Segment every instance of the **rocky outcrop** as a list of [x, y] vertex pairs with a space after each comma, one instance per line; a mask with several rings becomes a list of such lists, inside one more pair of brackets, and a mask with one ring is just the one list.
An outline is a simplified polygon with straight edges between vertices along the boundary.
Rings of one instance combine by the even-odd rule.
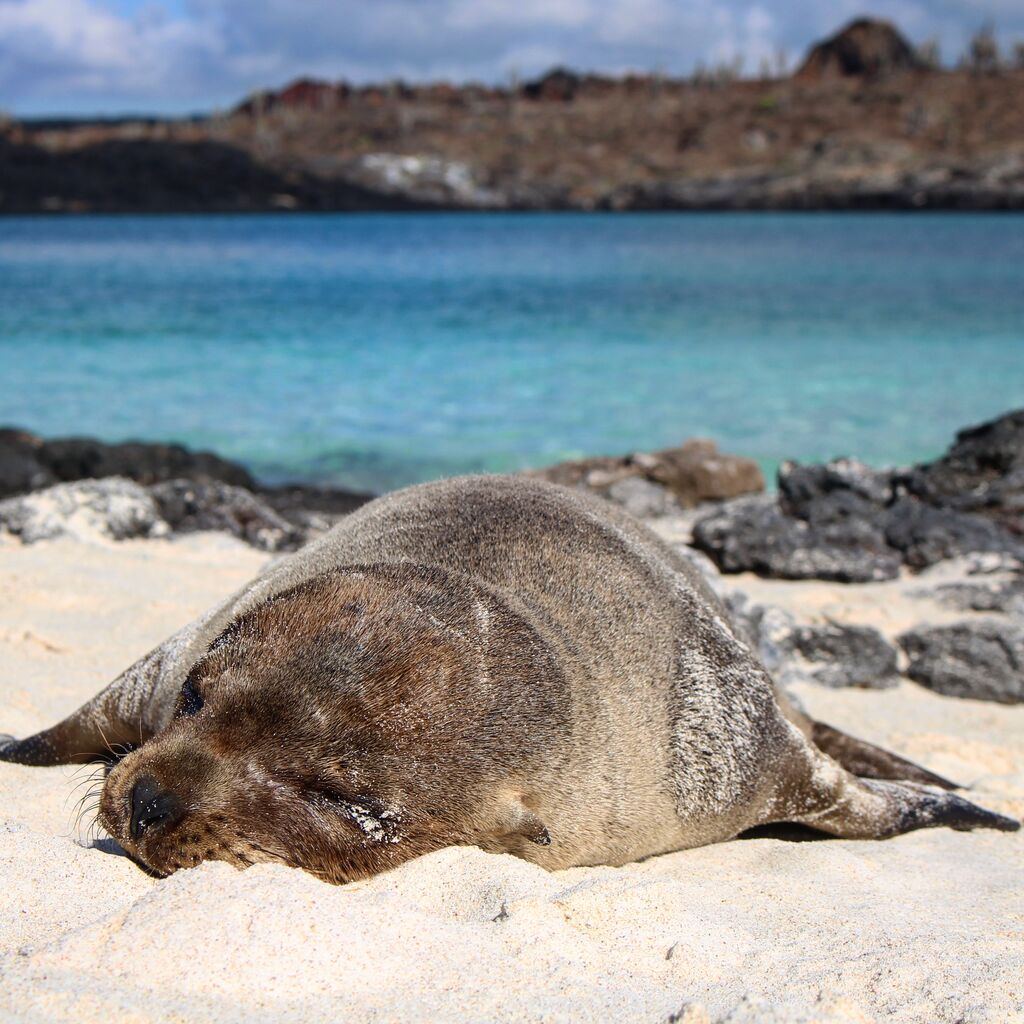
[[890, 22], [871, 18], [859, 18], [849, 23], [836, 34], [812, 47], [793, 77], [802, 81], [815, 81], [828, 78], [851, 77], [874, 77], [898, 71], [924, 70], [925, 66], [907, 41]]
[[285, 519], [261, 499], [246, 489], [217, 481], [199, 483], [189, 480], [164, 481], [151, 487], [149, 491], [163, 519], [175, 533], [185, 533], [206, 530], [226, 532], [262, 550], [271, 551], [288, 551], [297, 549], [307, 540], [310, 532]]
[[14, 428], [0, 429], [0, 498], [35, 490], [53, 483], [119, 476], [145, 484], [182, 477], [198, 480], [216, 480], [251, 489], [257, 485], [245, 468], [210, 452], [190, 450], [181, 445], [137, 442], [109, 444], [90, 438], [73, 437], [44, 440], [36, 435]]
[[1017, 704], [1024, 701], [1024, 625], [1010, 618], [979, 617], [954, 624], [917, 628], [901, 635], [900, 642], [909, 659], [908, 675], [912, 679], [944, 695]]
[[194, 451], [180, 445], [143, 442], [109, 444], [90, 438], [62, 438], [46, 440], [26, 431], [0, 428], [0, 498], [37, 491], [61, 482], [122, 478], [144, 485], [168, 531], [223, 530], [267, 551], [290, 550], [327, 529], [342, 516], [368, 501], [372, 496], [344, 490], [303, 485], [265, 486], [257, 482], [243, 466], [206, 451]]
[[948, 453], [934, 462], [914, 468], [906, 477], [906, 488], [910, 493], [931, 504], [984, 516], [1019, 534], [1024, 534], [1024, 408], [989, 422], [960, 431]]
[[812, 682], [833, 688], [846, 687], [887, 688], [899, 682], [898, 650], [874, 627], [831, 622], [819, 623], [796, 623], [791, 615], [779, 608], [750, 602], [740, 591], [726, 595], [725, 603], [741, 633], [779, 683], [784, 687], [797, 682]]
[[838, 459], [823, 465], [782, 464], [778, 477], [778, 496], [726, 503], [694, 524], [693, 543], [726, 572], [751, 571], [765, 576], [796, 579], [815, 578], [854, 583], [894, 578], [902, 565], [916, 571], [946, 559], [984, 552], [1024, 559], [1024, 490], [1024, 412], [1014, 412], [960, 434], [950, 453], [935, 462], [902, 471], [876, 471], [853, 459]]
[[30, 494], [0, 501], [0, 529], [29, 543], [66, 537], [87, 541], [158, 538], [204, 530], [227, 533], [259, 549], [272, 552], [294, 550], [335, 522], [338, 517], [324, 513], [322, 521], [303, 523], [289, 520], [247, 489], [216, 481], [169, 480], [146, 486], [119, 476], [52, 485]]
[[764, 491], [764, 480], [759, 467], [752, 459], [720, 453], [715, 442], [705, 439], [692, 439], [678, 447], [647, 453], [632, 453], [624, 456], [598, 457], [561, 463], [530, 474], [565, 486], [583, 488], [618, 502], [640, 517], [663, 515], [693, 507], [705, 501], [721, 500]]
[[101, 480], [59, 484], [28, 495], [0, 501], [0, 528], [29, 543], [65, 537], [86, 541], [166, 537], [171, 529], [161, 516], [156, 503], [146, 488], [133, 481], [117, 477]]
[[896, 577], [900, 567], [900, 555], [887, 545], [882, 531], [869, 521], [851, 518], [835, 522], [811, 522], [784, 512], [774, 495], [728, 502], [696, 523], [693, 532], [693, 545], [708, 554], [723, 572], [734, 573], [749, 571], [764, 576], [783, 579], [819, 579], [850, 583], [876, 581]]

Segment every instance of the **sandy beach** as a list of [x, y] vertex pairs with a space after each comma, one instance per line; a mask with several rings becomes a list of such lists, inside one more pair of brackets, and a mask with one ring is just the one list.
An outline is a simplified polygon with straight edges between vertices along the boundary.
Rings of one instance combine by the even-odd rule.
[[[550, 874], [525, 862], [468, 848], [447, 849], [367, 882], [335, 888], [284, 866], [259, 866], [242, 873], [212, 862], [159, 882], [148, 877], [104, 839], [88, 840], [86, 820], [75, 826], [76, 784], [88, 778], [89, 769], [35, 769], [0, 763], [0, 1017], [16, 1021], [148, 1020], [506, 1020], [1003, 1022], [1024, 1017], [1024, 834], [928, 830], [881, 843], [754, 838], [665, 856], [622, 868], [587, 868]], [[0, 703], [5, 731], [27, 734], [72, 710], [132, 660], [253, 574], [268, 557], [231, 538], [206, 532], [175, 540], [0, 542]], [[883, 691], [797, 686], [797, 695], [814, 715], [897, 750], [969, 785], [976, 799], [1006, 813], [1024, 815], [1024, 708], [942, 697], [905, 681]], [[843, 587], [764, 581], [772, 599], [807, 619], [882, 608], [872, 621], [885, 632], [906, 626], [912, 587], [900, 582]], [[757, 591], [751, 578], [734, 584]]]

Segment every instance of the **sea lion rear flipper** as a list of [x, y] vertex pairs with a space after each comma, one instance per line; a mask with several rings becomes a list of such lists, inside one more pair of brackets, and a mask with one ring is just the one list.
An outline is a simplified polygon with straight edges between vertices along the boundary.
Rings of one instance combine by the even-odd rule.
[[795, 822], [843, 838], [887, 838], [921, 828], [944, 826], [959, 830], [986, 828], [1008, 831], [1019, 830], [1020, 822], [976, 805], [958, 795], [911, 782], [856, 777], [806, 742], [803, 754], [783, 787], [781, 799], [773, 810], [775, 822]]
[[813, 719], [788, 695], [776, 686], [776, 699], [784, 714], [815, 746], [841, 765], [852, 774], [862, 778], [896, 781], [908, 781], [950, 790], [963, 787], [886, 749], [850, 735], [830, 725]]
[[818, 748], [838, 762], [853, 775], [869, 779], [912, 782], [951, 790], [963, 787], [908, 760], [890, 751], [845, 733], [823, 722], [812, 721], [811, 739]]

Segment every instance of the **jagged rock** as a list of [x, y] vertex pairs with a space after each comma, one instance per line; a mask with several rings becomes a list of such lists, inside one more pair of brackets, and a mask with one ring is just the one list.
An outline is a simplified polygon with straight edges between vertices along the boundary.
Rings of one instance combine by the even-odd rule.
[[904, 70], [922, 70], [925, 66], [908, 42], [890, 22], [871, 18], [859, 18], [852, 21], [836, 34], [812, 47], [803, 63], [796, 72], [794, 78], [811, 81], [824, 78], [858, 76], [866, 77]]
[[894, 578], [899, 573], [900, 557], [887, 545], [883, 533], [869, 522], [856, 519], [814, 526], [803, 520], [788, 516], [780, 509], [774, 497], [765, 496], [728, 502], [696, 523], [693, 532], [693, 545], [708, 554], [722, 571], [731, 573], [750, 571], [766, 576], [790, 579], [822, 579], [843, 582], [866, 582]]
[[629, 479], [641, 479], [666, 488], [681, 508], [691, 508], [702, 502], [727, 499], [764, 490], [764, 480], [758, 465], [752, 459], [720, 453], [715, 442], [705, 439], [693, 439], [680, 446], [649, 453], [633, 453], [619, 457], [600, 457], [564, 462], [529, 474], [570, 487], [583, 487], [607, 497], [613, 485]]
[[1024, 410], [960, 433], [950, 453], [933, 463], [899, 471], [876, 471], [854, 459], [839, 459], [817, 466], [784, 462], [778, 474], [779, 501], [733, 502], [698, 521], [693, 530], [694, 545], [707, 552], [724, 572], [750, 571], [781, 578], [818, 578], [854, 582], [895, 577], [901, 562], [918, 571], [939, 561], [975, 553], [994, 553], [1024, 560], [1024, 524]]
[[217, 480], [248, 488], [255, 486], [254, 478], [241, 466], [206, 451], [192, 451], [180, 445], [138, 442], [108, 444], [89, 438], [65, 438], [42, 442], [41, 457], [59, 480], [97, 479], [113, 476], [125, 477], [144, 484], [185, 477], [197, 480]]
[[170, 527], [162, 518], [153, 498], [145, 488], [135, 482], [121, 478], [110, 478], [102, 480], [58, 484], [40, 491], [0, 502], [0, 527], [21, 538], [24, 544], [66, 536], [81, 540], [145, 538], [163, 537], [169, 535]]
[[790, 460], [783, 462], [778, 470], [778, 484], [780, 501], [789, 513], [807, 519], [815, 503], [819, 500], [840, 494], [856, 496], [871, 505], [883, 506], [892, 501], [895, 471], [876, 470], [855, 459], [839, 458], [823, 464], [802, 465]]
[[782, 686], [809, 681], [835, 688], [848, 686], [886, 688], [898, 684], [898, 656], [896, 648], [877, 630], [872, 627], [832, 623], [797, 624], [788, 612], [775, 606], [752, 603], [743, 592], [734, 591], [724, 597], [727, 609], [741, 636], [758, 654], [762, 662]]
[[301, 528], [320, 532], [327, 529], [344, 516], [372, 500], [374, 496], [370, 494], [310, 485], [292, 484], [272, 487], [261, 486], [256, 493], [279, 514]]
[[909, 491], [931, 504], [984, 515], [995, 519], [1013, 532], [1024, 535], [1024, 408], [957, 433], [955, 442], [947, 454], [932, 463], [918, 466], [907, 473], [905, 484]]
[[1024, 702], [1024, 626], [1009, 619], [979, 618], [950, 625], [917, 628], [903, 634], [898, 641], [909, 657], [908, 675], [912, 679], [944, 695], [1008, 703]]
[[876, 688], [885, 688], [898, 685], [898, 652], [878, 630], [868, 626], [828, 623], [796, 626], [793, 637], [793, 645], [796, 652], [806, 665], [801, 667], [804, 673], [818, 683], [833, 688], [852, 686]]
[[944, 585], [935, 591], [936, 598], [947, 606], [964, 611], [995, 612], [1020, 617], [1024, 622], [1024, 577], [1018, 576], [1013, 578], [994, 581], [957, 583]]
[[765, 486], [764, 478], [757, 463], [749, 458], [721, 453], [716, 443], [710, 440], [698, 438], [689, 440], [681, 446], [657, 451], [639, 462], [648, 478], [667, 486], [683, 507], [692, 507], [702, 502], [720, 500], [762, 492]]
[[978, 552], [992, 552], [1024, 555], [1024, 544], [997, 524], [981, 516], [929, 505], [910, 497], [903, 497], [885, 512], [885, 537], [889, 544], [900, 551], [906, 564], [915, 569], [921, 569], [941, 560]]
[[176, 532], [191, 532], [203, 530], [225, 531], [265, 551], [293, 551], [305, 542], [307, 533], [280, 515], [266, 503], [246, 489], [219, 482], [198, 483], [190, 480], [174, 480], [156, 484], [149, 489], [161, 515]]

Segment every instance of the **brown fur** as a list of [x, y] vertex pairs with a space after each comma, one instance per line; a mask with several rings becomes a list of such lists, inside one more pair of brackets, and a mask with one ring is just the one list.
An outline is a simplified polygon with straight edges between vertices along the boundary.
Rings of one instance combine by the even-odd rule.
[[[69, 760], [78, 749], [102, 754], [109, 740], [144, 742], [111, 770], [104, 789], [100, 821], [143, 864], [162, 874], [212, 857], [240, 865], [269, 859], [299, 866], [334, 882], [376, 873], [432, 849], [464, 842], [515, 854], [550, 868], [628, 860], [725, 839], [761, 823], [798, 822], [843, 837], [881, 837], [928, 825], [1013, 828], [1016, 823], [920, 783], [945, 781], [884, 751], [808, 719], [782, 699], [696, 570], [641, 525], [611, 505], [538, 481], [495, 477], [453, 480], [396, 492], [354, 513], [321, 540], [271, 568], [249, 586], [143, 659], [66, 722], [27, 740], [0, 746], [0, 757], [37, 763]], [[145, 782], [145, 792], [172, 794], [179, 813], [132, 831], [132, 792]]]

